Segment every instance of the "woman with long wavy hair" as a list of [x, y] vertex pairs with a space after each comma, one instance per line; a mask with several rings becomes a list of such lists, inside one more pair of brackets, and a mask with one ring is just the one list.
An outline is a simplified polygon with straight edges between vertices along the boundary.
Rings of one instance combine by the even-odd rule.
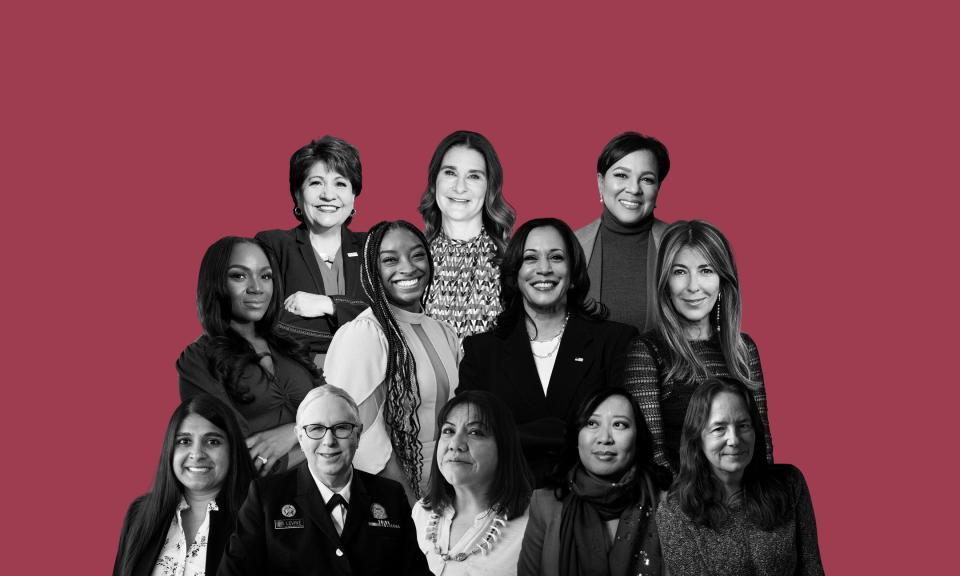
[[177, 362], [181, 400], [187, 400], [199, 394], [210, 394], [233, 408], [245, 436], [250, 458], [262, 474], [282, 471], [303, 461], [303, 454], [298, 445], [294, 426], [296, 409], [306, 393], [320, 382], [319, 372], [309, 358], [303, 346], [278, 332], [276, 326], [282, 303], [282, 281], [275, 274], [276, 264], [272, 251], [258, 240], [238, 237], [224, 237], [209, 247], [201, 262], [197, 292], [198, 315], [204, 334], [184, 350]]
[[768, 576], [822, 576], [824, 572], [821, 562], [813, 506], [803, 474], [795, 466], [768, 464], [763, 448], [766, 431], [752, 393], [742, 382], [732, 379], [709, 378], [700, 385], [691, 397], [684, 422], [680, 446], [680, 469], [668, 496], [656, 512], [665, 562], [672, 576], [762, 574]]
[[361, 281], [371, 305], [354, 320], [340, 328], [332, 341], [324, 366], [325, 380], [349, 392], [359, 406], [363, 432], [353, 465], [366, 472], [380, 474], [403, 484], [412, 505], [425, 491], [435, 447], [434, 426], [437, 415], [458, 386], [459, 346], [457, 336], [451, 327], [426, 315], [423, 307], [434, 271], [426, 239], [416, 227], [405, 221], [379, 222], [369, 231], [363, 250]]
[[733, 377], [748, 384], [758, 407], [767, 439], [760, 452], [771, 462], [773, 455], [769, 432], [764, 381], [757, 346], [747, 334], [741, 333], [741, 301], [739, 277], [731, 248], [726, 238], [716, 227], [704, 221], [694, 220], [674, 222], [664, 233], [657, 261], [657, 328], [634, 341], [628, 353], [626, 371], [626, 387], [638, 402], [653, 436], [655, 461], [676, 474], [679, 467], [678, 452], [683, 421], [691, 395], [709, 377]]
[[517, 215], [502, 195], [503, 171], [497, 154], [487, 138], [477, 132], [457, 131], [444, 138], [435, 150], [428, 168], [427, 185], [421, 199], [419, 209], [425, 224], [425, 234], [429, 242], [435, 270], [431, 288], [425, 306], [427, 314], [450, 324], [461, 338], [491, 329], [500, 311], [500, 294], [499, 265]]
[[630, 341], [638, 332], [633, 327], [605, 320], [606, 310], [602, 305], [587, 298], [591, 286], [584, 255], [568, 224], [553, 217], [530, 220], [518, 228], [505, 253], [501, 276], [501, 299], [503, 307], [494, 330], [464, 339], [464, 359], [460, 367], [461, 389], [489, 390], [509, 406], [518, 426], [525, 455], [534, 473], [538, 488], [556, 464], [563, 447], [563, 437], [580, 402], [596, 388], [622, 384], [625, 354]]
[[[246, 496], [248, 486], [255, 472], [246, 450], [244, 439], [231, 409], [224, 403], [208, 395], [198, 395], [182, 403], [171, 416], [164, 438], [159, 463], [151, 491], [133, 502], [125, 518], [113, 572], [114, 576], [140, 576], [184, 574], [215, 574], [228, 539], [235, 527], [237, 514]], [[183, 567], [185, 571], [175, 572], [177, 566]]]

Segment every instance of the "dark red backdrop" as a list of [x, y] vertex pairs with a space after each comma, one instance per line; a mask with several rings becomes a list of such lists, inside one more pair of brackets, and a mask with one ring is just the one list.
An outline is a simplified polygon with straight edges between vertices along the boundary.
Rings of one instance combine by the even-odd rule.
[[150, 483], [167, 417], [178, 401], [174, 360], [199, 331], [193, 300], [199, 258], [216, 237], [293, 225], [285, 173], [290, 152], [313, 137], [332, 132], [360, 148], [366, 172], [356, 229], [388, 217], [413, 219], [432, 147], [448, 132], [462, 128], [481, 131], [493, 141], [504, 163], [506, 195], [523, 219], [554, 214], [579, 227], [600, 212], [593, 165], [602, 145], [616, 132], [636, 128], [666, 142], [674, 162], [656, 213], [663, 219], [708, 218], [729, 234], [741, 267], [746, 329], [760, 345], [767, 382], [776, 457], [804, 469], [813, 494], [825, 567], [836, 574], [933, 570], [940, 561], [920, 548], [946, 549], [954, 492], [936, 503], [958, 468], [933, 447], [959, 397], [942, 368], [955, 321], [956, 259], [936, 255], [946, 245], [953, 199], [937, 200], [957, 185], [945, 165], [956, 150], [956, 45], [947, 35], [956, 18], [912, 4], [910, 10], [774, 4], [649, 7], [631, 1], [566, 11], [553, 4], [427, 2], [392, 6], [245, 8], [235, 5], [33, 4], [29, 13], [4, 8], [4, 189], [8, 306], [4, 485], [7, 502], [3, 531], [19, 542], [5, 561], [5, 573], [62, 569], [103, 574], [111, 566], [123, 511]]

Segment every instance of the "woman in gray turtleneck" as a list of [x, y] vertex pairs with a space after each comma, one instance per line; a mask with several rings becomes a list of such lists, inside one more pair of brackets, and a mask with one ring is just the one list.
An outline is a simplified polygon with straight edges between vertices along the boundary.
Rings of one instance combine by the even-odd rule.
[[654, 138], [634, 132], [625, 132], [613, 138], [605, 147], [597, 161], [597, 182], [604, 209], [600, 218], [575, 232], [588, 260], [588, 271], [591, 283], [589, 297], [604, 303], [610, 311], [609, 319], [637, 327], [642, 333], [655, 327], [655, 272], [657, 251], [666, 223], [656, 219], [653, 214], [662, 181], [666, 178], [670, 165], [667, 148]]

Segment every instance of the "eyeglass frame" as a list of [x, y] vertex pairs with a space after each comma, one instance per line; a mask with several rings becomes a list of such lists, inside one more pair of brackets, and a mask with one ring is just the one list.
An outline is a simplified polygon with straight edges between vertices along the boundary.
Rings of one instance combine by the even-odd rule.
[[[353, 435], [354, 431], [361, 427], [360, 425], [352, 422], [339, 422], [330, 426], [326, 426], [318, 423], [308, 424], [301, 427], [305, 436], [314, 440], [322, 440], [325, 436], [328, 430], [333, 430], [334, 437], [338, 439], [348, 439]], [[319, 427], [322, 431], [319, 436], [313, 436], [306, 430], [310, 427]], [[337, 434], [337, 429], [342, 430], [347, 429], [348, 431], [344, 437]], [[348, 426], [350, 428], [341, 428], [344, 426]]]

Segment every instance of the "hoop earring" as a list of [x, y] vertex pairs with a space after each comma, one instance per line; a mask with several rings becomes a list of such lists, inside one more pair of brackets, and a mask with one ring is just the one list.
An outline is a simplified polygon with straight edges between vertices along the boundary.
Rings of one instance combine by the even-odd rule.
[[295, 206], [293, 210], [294, 215], [298, 218], [298, 219], [302, 217], [302, 211], [299, 206]]

